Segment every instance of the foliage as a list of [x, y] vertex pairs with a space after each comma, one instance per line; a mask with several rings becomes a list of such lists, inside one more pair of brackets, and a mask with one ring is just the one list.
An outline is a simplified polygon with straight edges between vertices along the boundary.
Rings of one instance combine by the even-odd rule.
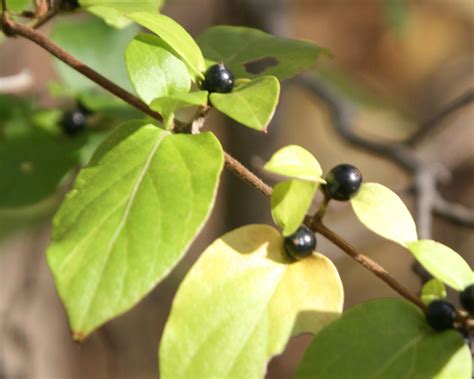
[[[280, 81], [314, 68], [318, 57], [329, 52], [312, 43], [276, 37], [255, 29], [230, 26], [213, 26], [195, 39], [173, 19], [157, 12], [162, 1], [120, 1], [80, 0], [81, 7], [97, 17], [58, 21], [51, 32], [51, 38], [79, 59], [125, 89], [134, 90], [141, 100], [164, 118], [157, 121], [132, 112], [128, 105], [110, 96], [60, 62], [56, 62], [62, 82], [51, 85], [51, 91], [64, 101], [73, 101], [91, 113], [86, 133], [69, 140], [59, 130], [61, 112], [34, 108], [29, 102], [0, 98], [0, 167], [5, 178], [0, 185], [0, 209], [37, 204], [56, 192], [76, 165], [83, 166], [54, 218], [52, 240], [46, 255], [75, 340], [82, 340], [107, 321], [129, 310], [170, 273], [204, 226], [214, 204], [225, 157], [221, 144], [212, 132], [200, 132], [197, 121], [213, 108], [256, 132], [267, 132], [280, 97]], [[299, 368], [297, 377], [326, 378], [344, 377], [349, 371], [354, 378], [470, 378], [472, 366], [469, 352], [457, 330], [435, 333], [426, 323], [421, 311], [405, 300], [379, 299], [357, 306], [342, 314], [344, 292], [336, 267], [320, 251], [296, 262], [286, 252], [282, 241], [304, 223], [314, 227], [324, 215], [329, 200], [326, 196], [317, 215], [307, 215], [319, 188], [324, 194], [325, 181], [320, 163], [309, 151], [291, 144], [277, 151], [264, 166], [267, 171], [286, 177], [272, 189], [271, 213], [281, 233], [268, 225], [247, 225], [221, 236], [204, 251], [179, 287], [161, 342], [159, 354], [161, 377], [263, 377], [270, 358], [282, 352], [292, 336], [307, 332], [316, 335]], [[360, 222], [373, 232], [406, 248], [435, 278], [421, 290], [424, 303], [446, 297], [445, 284], [459, 291], [474, 282], [473, 271], [459, 254], [439, 242], [418, 239], [415, 222], [402, 200], [391, 190], [378, 183], [364, 183], [350, 204]], [[209, 93], [200, 88], [207, 66], [221, 61], [236, 75], [236, 85], [231, 93]], [[182, 119], [182, 109], [192, 107], [196, 111], [193, 119]], [[134, 119], [115, 127], [110, 116], [125, 120]], [[147, 28], [147, 33], [139, 33], [139, 27]]]

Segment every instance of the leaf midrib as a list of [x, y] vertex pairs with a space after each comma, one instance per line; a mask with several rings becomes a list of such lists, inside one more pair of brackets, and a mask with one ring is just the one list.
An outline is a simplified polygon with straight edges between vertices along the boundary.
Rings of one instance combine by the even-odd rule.
[[146, 160], [144, 165], [133, 186], [129, 199], [125, 208], [124, 213], [119, 223], [115, 232], [112, 237], [106, 250], [104, 262], [97, 275], [98, 279], [94, 288], [91, 292], [92, 296], [78, 324], [77, 328], [80, 329], [90, 311], [91, 306], [97, 295], [97, 290], [99, 287], [103, 277], [103, 273], [106, 267], [113, 249], [114, 245], [118, 238], [127, 220], [139, 188], [148, 170], [152, 160], [161, 143], [168, 134], [163, 132], [157, 139], [151, 150], [149, 155]]

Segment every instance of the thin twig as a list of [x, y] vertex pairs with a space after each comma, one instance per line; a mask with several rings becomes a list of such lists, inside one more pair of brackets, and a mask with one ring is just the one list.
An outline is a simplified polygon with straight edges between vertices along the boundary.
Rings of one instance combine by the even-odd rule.
[[418, 130], [414, 133], [407, 139], [406, 144], [410, 145], [414, 145], [417, 143], [429, 133], [433, 131], [436, 127], [440, 125], [442, 121], [452, 114], [473, 102], [474, 102], [474, 89], [470, 89], [470, 90], [455, 99], [445, 107], [438, 113], [431, 118], [422, 123]]
[[425, 310], [426, 308], [425, 304], [413, 293], [396, 280], [390, 273], [377, 263], [370, 258], [360, 253], [350, 244], [324, 225], [321, 221], [316, 220], [312, 218], [307, 218], [307, 225], [315, 232], [317, 232], [324, 236], [359, 263], [381, 279], [394, 290], [408, 300], [417, 305], [420, 309]]
[[335, 92], [314, 76], [305, 76], [296, 79], [298, 84], [309, 90], [312, 94], [325, 102], [336, 130], [342, 137], [353, 145], [375, 154], [394, 162], [402, 168], [413, 173], [419, 167], [420, 163], [418, 158], [411, 149], [399, 144], [375, 141], [362, 137], [355, 133], [352, 127], [355, 116], [355, 109], [350, 103], [341, 100]]
[[139, 99], [86, 65], [68, 53], [49, 39], [43, 34], [27, 26], [15, 22], [11, 20], [6, 12], [4, 12], [3, 19], [3, 30], [7, 36], [14, 36], [19, 35], [28, 39], [49, 52], [56, 57], [88, 78], [121, 99], [154, 118], [162, 122], [162, 118], [160, 114], [151, 110], [146, 104]]
[[227, 153], [225, 153], [225, 163], [226, 167], [234, 173], [238, 177], [248, 184], [252, 186], [258, 190], [266, 196], [271, 196], [272, 191], [272, 187], [268, 185], [262, 180], [254, 174], [243, 165], [237, 160]]

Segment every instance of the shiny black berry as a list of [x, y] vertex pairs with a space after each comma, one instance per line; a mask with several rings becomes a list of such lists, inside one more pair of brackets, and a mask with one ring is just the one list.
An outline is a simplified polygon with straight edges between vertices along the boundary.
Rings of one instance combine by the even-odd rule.
[[474, 315], [474, 284], [471, 284], [462, 291], [459, 295], [462, 306], [472, 315]]
[[293, 259], [298, 260], [302, 259], [311, 255], [315, 249], [317, 243], [315, 234], [309, 229], [305, 226], [300, 226], [296, 232], [291, 235], [287, 236], [284, 240], [284, 247], [287, 252]]
[[456, 311], [453, 305], [448, 302], [441, 300], [433, 300], [428, 306], [426, 311], [425, 316], [427, 322], [433, 329], [437, 331], [441, 331], [453, 328], [455, 322], [457, 317]]
[[359, 190], [363, 180], [361, 172], [354, 166], [347, 164], [340, 164], [332, 169], [327, 175], [325, 179], [327, 183], [325, 184], [324, 189], [327, 195], [332, 199], [342, 201], [348, 200], [355, 196]]
[[86, 115], [78, 109], [73, 111], [67, 111], [65, 112], [61, 121], [61, 126], [65, 134], [72, 136], [77, 134], [81, 132], [85, 129], [86, 123]]
[[207, 90], [208, 92], [227, 93], [231, 92], [234, 86], [234, 77], [232, 73], [223, 63], [219, 63], [209, 67], [205, 74], [205, 78], [201, 86], [203, 90]]
[[83, 114], [87, 116], [92, 114], [94, 112], [86, 106], [83, 102], [79, 101], [77, 103], [77, 110], [81, 111]]

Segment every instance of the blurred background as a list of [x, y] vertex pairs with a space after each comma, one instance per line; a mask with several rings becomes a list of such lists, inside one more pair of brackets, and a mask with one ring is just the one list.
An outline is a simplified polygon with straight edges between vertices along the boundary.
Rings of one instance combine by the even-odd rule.
[[[321, 58], [315, 71], [283, 83], [280, 105], [267, 135], [261, 135], [212, 112], [205, 126], [219, 135], [225, 149], [273, 185], [279, 179], [267, 175], [262, 169], [263, 164], [279, 147], [297, 143], [314, 153], [326, 172], [338, 163], [350, 163], [360, 168], [366, 181], [380, 182], [398, 192], [416, 216], [422, 237], [436, 239], [461, 253], [472, 266], [474, 262], [474, 222], [469, 209], [474, 209], [474, 105], [466, 105], [436, 123], [434, 128], [409, 146], [407, 155], [425, 169], [416, 170], [390, 154], [388, 146], [397, 146], [456, 99], [472, 92], [474, 87], [474, 0], [192, 0], [168, 0], [161, 11], [177, 20], [194, 36], [215, 24], [248, 25], [282, 36], [310, 40], [332, 51], [333, 58]], [[269, 200], [225, 171], [212, 217], [184, 259], [165, 281], [129, 312], [108, 323], [80, 345], [71, 340], [65, 314], [57, 296], [44, 254], [49, 239], [51, 218], [77, 172], [77, 163], [84, 164], [97, 144], [122, 120], [136, 117], [136, 112], [95, 92], [92, 84], [57, 65], [47, 53], [26, 40], [17, 38], [0, 41], [0, 170], [13, 178], [28, 172], [28, 166], [13, 166], [29, 155], [48, 174], [48, 164], [56, 159], [68, 160], [72, 150], [80, 158], [71, 166], [66, 166], [57, 174], [64, 176], [58, 189], [24, 207], [0, 207], [0, 378], [111, 378], [136, 379], [156, 377], [158, 343], [177, 287], [189, 268], [206, 246], [224, 232], [247, 223], [271, 223]], [[122, 69], [124, 46], [138, 31], [132, 27], [117, 32], [97, 19], [79, 12], [60, 15], [40, 29], [71, 52], [75, 53], [112, 79], [130, 88]], [[419, 292], [422, 282], [407, 251], [372, 234], [358, 223], [347, 203], [333, 203], [327, 212], [327, 225], [381, 264], [410, 289]], [[79, 89], [92, 89], [80, 100], [99, 111], [91, 119], [90, 131], [75, 139], [64, 139], [64, 147], [44, 159], [35, 155], [33, 143], [18, 147], [12, 157], [12, 146], [1, 141], [19, 129], [34, 126], [60, 134], [58, 123], [63, 111], [74, 108]], [[320, 236], [317, 249], [332, 258], [340, 272], [345, 288], [346, 308], [375, 297], [397, 296], [391, 289]], [[270, 361], [267, 378], [291, 378], [311, 336], [300, 336], [292, 340], [284, 353]], [[23, 190], [13, 187], [14, 179], [2, 178], [7, 195], [20, 198]], [[77, 30], [76, 22], [82, 25], [72, 47], [64, 36]], [[376, 155], [370, 145], [384, 144]], [[94, 38], [100, 32], [109, 39]], [[439, 195], [434, 206], [433, 190]], [[353, 138], [354, 134], [362, 138], [363, 142]]]

